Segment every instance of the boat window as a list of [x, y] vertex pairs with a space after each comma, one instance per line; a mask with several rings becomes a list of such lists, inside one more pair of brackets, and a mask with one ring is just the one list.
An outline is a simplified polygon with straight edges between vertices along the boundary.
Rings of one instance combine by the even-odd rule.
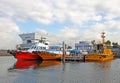
[[31, 40], [27, 40], [27, 43], [32, 43], [32, 41]]
[[30, 48], [33, 49], [35, 47], [33, 46]]
[[37, 47], [33, 46], [32, 45], [31, 49], [35, 49]]
[[36, 50], [39, 50], [38, 46], [37, 48], [36, 46]]
[[39, 50], [41, 50], [39, 46], [38, 49]]
[[44, 47], [42, 47], [42, 50], [44, 50]]
[[43, 47], [40, 47], [40, 51], [42, 48]]
[[42, 50], [42, 47], [39, 47], [40, 50]]
[[36, 49], [36, 46], [33, 48]]
[[46, 48], [47, 47], [43, 47], [44, 51]]
[[48, 43], [45, 43], [45, 45], [48, 45]]

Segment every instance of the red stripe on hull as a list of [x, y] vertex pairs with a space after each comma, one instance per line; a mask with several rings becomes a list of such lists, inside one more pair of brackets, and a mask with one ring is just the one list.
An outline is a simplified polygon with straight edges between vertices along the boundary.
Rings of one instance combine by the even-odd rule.
[[34, 53], [26, 52], [17, 52], [16, 55], [16, 59], [19, 60], [29, 60], [40, 59], [40, 56]]

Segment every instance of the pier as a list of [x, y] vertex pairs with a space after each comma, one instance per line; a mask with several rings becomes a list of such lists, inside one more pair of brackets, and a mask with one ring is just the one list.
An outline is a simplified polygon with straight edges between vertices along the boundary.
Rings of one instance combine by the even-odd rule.
[[0, 50], [0, 56], [13, 56], [11, 54], [6, 51], [8, 50]]
[[61, 58], [61, 59], [63, 62], [68, 61], [83, 61], [84, 60], [83, 56], [84, 57], [82, 53], [81, 54], [80, 50], [75, 49], [70, 51], [69, 55], [67, 52], [66, 54], [66, 48], [65, 50], [66, 46], [65, 48], [65, 42], [63, 42], [63, 54]]
[[83, 61], [84, 55], [80, 53], [78, 54], [73, 54], [75, 53], [68, 55], [65, 57], [66, 62], [67, 61]]

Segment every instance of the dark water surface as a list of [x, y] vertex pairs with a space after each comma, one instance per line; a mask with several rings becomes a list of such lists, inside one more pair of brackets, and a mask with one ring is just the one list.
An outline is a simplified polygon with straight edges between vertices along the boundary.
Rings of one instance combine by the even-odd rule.
[[120, 59], [116, 59], [108, 62], [74, 62], [76, 61], [71, 62], [67, 62], [64, 64], [58, 61], [22, 61], [15, 61], [17, 60], [13, 58], [15, 57], [9, 56], [5, 56], [7, 57], [0, 57], [0, 83], [120, 83]]

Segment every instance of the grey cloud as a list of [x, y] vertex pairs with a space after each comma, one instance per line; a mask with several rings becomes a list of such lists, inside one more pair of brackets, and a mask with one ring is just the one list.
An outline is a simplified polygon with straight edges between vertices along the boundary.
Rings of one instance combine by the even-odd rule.
[[[106, 1], [98, 0], [97, 1], [95, 0], [90, 1], [90, 0], [57, 0], [58, 1], [54, 0], [49, 1], [47, 0], [27, 0], [23, 1], [19, 0], [11, 0], [13, 1], [7, 0], [1, 0], [0, 3], [0, 15], [20, 20], [26, 20], [30, 19], [44, 24], [48, 24], [53, 22], [56, 21], [61, 22], [68, 21], [68, 20], [76, 24], [81, 24], [87, 21], [92, 20], [98, 21], [101, 20], [102, 17], [101, 17], [96, 14], [100, 12], [98, 11], [108, 11], [107, 13], [109, 16], [109, 13], [112, 14], [114, 13], [115, 18], [117, 13], [117, 17], [120, 12], [118, 11], [120, 7], [117, 2], [120, 2], [117, 0], [114, 1], [112, 0], [110, 2], [107, 0]], [[109, 5], [108, 4], [110, 3], [113, 2], [113, 4]]]

